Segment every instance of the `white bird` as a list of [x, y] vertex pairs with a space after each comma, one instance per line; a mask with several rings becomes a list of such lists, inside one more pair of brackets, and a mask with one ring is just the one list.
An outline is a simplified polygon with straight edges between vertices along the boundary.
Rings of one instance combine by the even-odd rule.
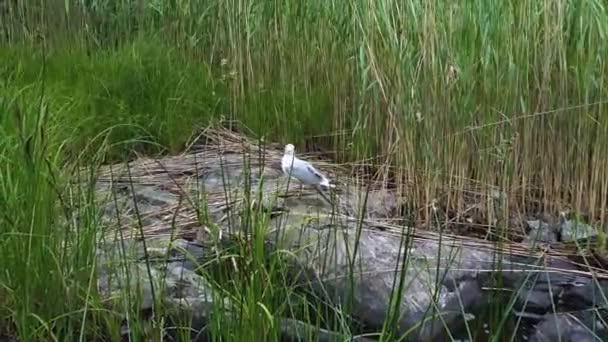
[[313, 167], [310, 163], [295, 157], [295, 150], [294, 145], [288, 143], [285, 147], [285, 151], [282, 160], [282, 170], [286, 176], [297, 180], [303, 184], [312, 185], [320, 191], [319, 187], [322, 187], [326, 189], [335, 187], [335, 185], [331, 184], [327, 178]]

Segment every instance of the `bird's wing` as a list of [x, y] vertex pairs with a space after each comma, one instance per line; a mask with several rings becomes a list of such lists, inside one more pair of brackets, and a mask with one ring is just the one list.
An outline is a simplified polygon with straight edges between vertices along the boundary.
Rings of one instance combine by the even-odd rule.
[[316, 176], [320, 181], [325, 179], [325, 177], [315, 169], [312, 165], [308, 164], [307, 163], [306, 167], [308, 171]]

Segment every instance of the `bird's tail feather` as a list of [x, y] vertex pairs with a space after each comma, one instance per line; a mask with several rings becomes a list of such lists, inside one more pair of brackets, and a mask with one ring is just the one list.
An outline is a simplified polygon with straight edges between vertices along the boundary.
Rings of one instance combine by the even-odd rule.
[[323, 180], [320, 184], [322, 187], [327, 188], [332, 188], [332, 189], [336, 187], [335, 184], [330, 183], [328, 179], [323, 179]]

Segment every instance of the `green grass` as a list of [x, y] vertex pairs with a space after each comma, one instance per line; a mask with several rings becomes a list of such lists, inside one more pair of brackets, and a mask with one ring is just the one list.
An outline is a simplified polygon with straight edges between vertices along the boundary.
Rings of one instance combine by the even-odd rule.
[[[509, 195], [508, 212], [540, 208], [552, 212], [568, 209], [584, 213], [600, 225], [606, 223], [608, 202], [608, 62], [608, 11], [604, 1], [469, 2], [465, 1], [278, 1], [79, 1], [47, 0], [24, 2], [5, 1], [0, 6], [0, 196], [1, 239], [0, 314], [25, 341], [54, 335], [60, 340], [113, 328], [96, 318], [91, 273], [95, 233], [99, 225], [88, 188], [71, 193], [65, 188], [75, 166], [122, 161], [139, 154], [152, 155], [181, 152], [202, 127], [219, 118], [238, 120], [267, 141], [294, 142], [299, 149], [320, 150], [339, 162], [372, 161], [379, 177], [384, 177], [407, 195], [416, 209], [437, 198], [443, 204], [461, 211], [465, 191], [489, 192], [495, 187]], [[76, 206], [86, 211], [77, 234], [71, 234], [69, 214]], [[88, 316], [83, 311], [87, 302], [94, 306], [86, 333], [79, 329]], [[268, 296], [252, 286], [249, 300]], [[259, 282], [272, 285], [277, 279], [260, 275]], [[260, 323], [253, 315], [243, 321], [253, 327]], [[417, 219], [433, 220], [430, 209]]]
[[196, 129], [213, 117], [218, 115], [223, 104], [223, 92], [221, 83], [214, 80], [208, 67], [194, 63], [165, 45], [141, 41], [113, 51], [102, 51], [90, 57], [82, 51], [53, 51], [45, 56], [42, 51], [22, 46], [4, 48], [0, 57], [5, 61], [0, 70], [3, 91], [6, 95], [21, 93], [21, 101], [36, 101], [44, 82], [45, 98], [51, 111], [49, 126], [54, 138], [64, 143], [63, 156], [73, 161], [81, 157], [87, 160], [96, 155], [102, 146], [108, 146], [105, 157], [110, 161], [127, 157], [131, 151], [136, 150], [143, 153], [176, 152], [181, 149]]
[[94, 212], [87, 211], [87, 206], [79, 213], [81, 217], [76, 235], [69, 232], [74, 228], [67, 211], [59, 211], [60, 207], [69, 211], [69, 206], [85, 200], [84, 193], [68, 198], [62, 196], [63, 180], [59, 179], [61, 165], [56, 163], [60, 149], [47, 143], [45, 127], [50, 114], [45, 101], [35, 101], [19, 105], [17, 99], [4, 99], [0, 105], [2, 109], [2, 138], [0, 144], [0, 157], [3, 166], [0, 172], [2, 230], [0, 243], [3, 272], [0, 290], [3, 304], [0, 310], [4, 323], [1, 330], [7, 329], [6, 322], [12, 322], [17, 333], [25, 340], [32, 340], [39, 336], [52, 336], [69, 338], [80, 331], [79, 323], [86, 303], [90, 298], [94, 283], [89, 282], [93, 273], [95, 230], [99, 225]]

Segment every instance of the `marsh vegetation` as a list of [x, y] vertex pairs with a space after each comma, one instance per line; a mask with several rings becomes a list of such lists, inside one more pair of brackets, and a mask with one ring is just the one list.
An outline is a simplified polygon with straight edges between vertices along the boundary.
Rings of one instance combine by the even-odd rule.
[[[132, 340], [148, 336], [159, 339], [165, 332], [160, 310], [149, 321], [139, 317], [130, 297], [122, 307], [108, 307], [98, 292], [97, 246], [109, 228], [97, 199], [99, 168], [144, 158], [159, 158], [178, 154], [200, 145], [206, 128], [220, 126], [254, 141], [259, 150], [247, 150], [253, 160], [290, 142], [309, 157], [336, 168], [334, 175], [366, 192], [385, 190], [401, 201], [391, 216], [401, 219], [389, 228], [415, 226], [441, 242], [446, 232], [486, 241], [501, 257], [526, 237], [518, 223], [545, 214], [558, 218], [561, 211], [596, 228], [593, 252], [603, 255], [608, 203], [608, 16], [605, 1], [372, 1], [246, 1], [36, 0], [28, 1], [0, 0], [0, 336], [17, 336], [21, 341], [117, 339], [126, 319]], [[215, 338], [229, 340], [279, 340], [282, 331], [276, 317], [291, 317], [350, 336], [365, 330], [351, 321], [347, 307], [337, 308], [296, 291], [297, 286], [286, 281], [284, 254], [268, 252], [268, 247], [261, 238], [240, 240], [215, 256], [217, 262], [237, 255], [245, 274], [228, 279], [218, 270], [204, 274], [221, 286], [212, 291], [216, 297], [230, 297], [238, 318], [228, 322], [214, 315], [209, 328]], [[509, 328], [511, 297], [503, 292], [501, 301], [486, 312], [493, 340], [510, 340], [515, 336]], [[196, 223], [213, 226], [204, 209], [211, 203], [204, 195], [196, 196]], [[269, 218], [254, 210], [245, 211], [249, 228], [263, 229]], [[397, 339], [391, 319], [372, 337], [387, 341]], [[596, 280], [602, 268], [585, 262], [584, 274]], [[591, 247], [574, 244], [572, 255]], [[399, 312], [391, 305], [389, 318]], [[133, 196], [138, 190], [128, 185]]]

